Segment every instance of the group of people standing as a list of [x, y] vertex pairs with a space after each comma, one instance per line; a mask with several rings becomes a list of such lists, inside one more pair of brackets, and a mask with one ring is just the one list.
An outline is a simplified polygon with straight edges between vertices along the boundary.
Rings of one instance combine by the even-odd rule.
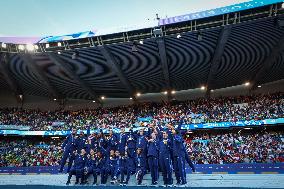
[[128, 133], [123, 126], [120, 130], [120, 133], [115, 133], [110, 129], [107, 136], [102, 131], [98, 134], [94, 133], [85, 138], [84, 132], [80, 132], [79, 136], [77, 136], [77, 130], [73, 129], [71, 134], [67, 137], [62, 146], [63, 154], [59, 171], [62, 172], [67, 159], [69, 159], [67, 171], [69, 174], [67, 184], [70, 184], [71, 175], [76, 175], [76, 185], [81, 178], [81, 184], [87, 183], [88, 178], [91, 174], [94, 179], [93, 184], [97, 184], [97, 176], [100, 175], [101, 179], [101, 185], [106, 185], [107, 181], [110, 175], [112, 185], [119, 182], [122, 185], [127, 185], [131, 176], [135, 173], [137, 184], [141, 186], [144, 175], [149, 172], [152, 180], [152, 185], [158, 185], [159, 170], [162, 172], [163, 181], [165, 186], [173, 186], [173, 178], [172, 173], [174, 172], [178, 186], [182, 186], [186, 184], [186, 177], [185, 166], [187, 162], [194, 173], [195, 168], [190, 159], [186, 150], [180, 128], [183, 120], [181, 120], [177, 128], [170, 124], [164, 127], [158, 124], [152, 124], [145, 132], [144, 128], [135, 132], [130, 128]]

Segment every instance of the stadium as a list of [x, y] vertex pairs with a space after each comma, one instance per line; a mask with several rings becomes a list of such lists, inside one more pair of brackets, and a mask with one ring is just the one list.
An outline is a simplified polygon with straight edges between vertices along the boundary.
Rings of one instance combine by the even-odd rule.
[[284, 4], [283, 0], [250, 0], [202, 11], [169, 17], [160, 17], [158, 13], [153, 21], [140, 26], [126, 27], [109, 30], [94, 30], [70, 34], [39, 37], [0, 36], [0, 188], [51, 188], [134, 187], [243, 188], [284, 188]]

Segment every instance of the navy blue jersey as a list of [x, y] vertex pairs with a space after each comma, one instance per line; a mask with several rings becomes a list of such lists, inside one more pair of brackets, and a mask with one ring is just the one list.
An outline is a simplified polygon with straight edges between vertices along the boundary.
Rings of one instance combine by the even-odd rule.
[[147, 156], [151, 156], [158, 157], [159, 151], [159, 145], [157, 140], [155, 140], [151, 142], [149, 140], [148, 145], [148, 151]]
[[71, 135], [68, 135], [62, 145], [62, 149], [70, 149], [74, 150], [76, 148], [77, 140], [74, 135], [70, 134]]
[[170, 139], [163, 139], [159, 141], [159, 152], [160, 156], [170, 156], [172, 152], [172, 143]]
[[84, 156], [79, 154], [75, 156], [74, 165], [73, 165], [75, 169], [83, 169], [87, 164], [87, 158], [84, 154]]

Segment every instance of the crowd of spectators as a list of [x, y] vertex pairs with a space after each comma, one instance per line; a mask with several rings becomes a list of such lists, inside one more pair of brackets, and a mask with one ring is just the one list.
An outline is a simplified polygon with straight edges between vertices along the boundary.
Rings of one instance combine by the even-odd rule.
[[0, 167], [16, 167], [39, 166], [54, 166], [59, 165], [60, 160], [62, 155], [62, 150], [61, 152], [60, 147], [62, 140], [54, 140], [47, 142], [33, 142], [29, 140], [25, 139], [19, 140], [21, 139], [14, 140], [10, 139], [0, 140]]
[[[109, 127], [118, 128], [122, 126], [131, 127], [138, 122], [138, 117], [153, 117], [152, 121], [147, 123], [150, 124], [154, 122], [165, 123], [178, 121], [182, 116], [185, 123], [189, 124], [198, 121], [202, 123], [248, 120], [257, 120], [284, 117], [284, 93], [274, 93], [276, 94], [229, 97], [223, 97], [207, 99], [199, 99], [187, 101], [175, 101], [168, 103], [141, 103], [127, 106], [108, 108], [99, 108], [91, 110], [77, 110], [72, 111], [66, 110], [49, 111], [14, 109], [0, 109], [0, 125], [19, 125], [30, 126], [31, 130], [68, 130], [73, 127], [80, 129], [86, 129], [89, 125], [92, 129]], [[227, 133], [229, 134], [194, 136], [186, 140], [189, 153], [193, 161], [197, 164], [215, 164], [238, 163], [260, 163], [265, 162], [269, 163], [284, 162], [284, 141], [283, 134], [279, 133], [255, 133], [248, 135], [242, 135], [235, 133]], [[62, 142], [61, 139], [44, 142], [32, 142], [29, 140], [11, 140], [6, 139], [0, 141], [0, 166], [51, 166], [58, 165], [62, 153], [59, 147]]]
[[187, 143], [187, 148], [193, 162], [197, 164], [217, 164], [240, 163], [275, 163], [284, 162], [284, 133], [278, 132], [270, 132], [260, 133], [256, 132], [252, 134], [240, 134], [236, 133], [220, 134], [206, 134], [202, 136], [196, 136], [192, 138], [188, 138]]
[[[192, 134], [185, 139], [185, 143], [189, 154], [193, 163], [196, 164], [219, 164], [242, 163], [273, 163], [284, 162], [284, 132], [266, 132], [264, 133], [255, 131], [249, 134], [236, 133], [216, 134]], [[29, 139], [6, 139], [0, 141], [0, 167], [44, 166], [54, 166], [59, 165], [62, 154], [61, 145], [64, 139], [55, 139], [43, 142], [33, 142]]]
[[134, 105], [110, 108], [99, 108], [91, 110], [83, 110], [69, 111], [65, 110], [51, 111], [30, 110], [18, 109], [0, 109], [0, 125], [21, 125], [30, 126], [31, 130], [68, 130], [72, 127], [76, 127], [78, 129], [86, 129], [89, 125], [91, 129], [102, 128], [107, 128], [111, 127], [116, 128], [120, 128], [122, 125], [126, 127], [134, 126], [134, 124], [139, 125], [138, 120], [139, 117], [145, 117], [149, 116], [153, 117], [153, 121], [158, 121], [163, 123], [178, 121], [181, 117], [185, 117], [184, 121], [189, 124], [198, 121], [199, 123], [218, 122], [224, 122], [229, 121], [233, 122], [243, 120], [259, 120], [264, 119], [284, 117], [284, 93], [274, 93], [276, 94], [229, 97], [224, 97], [205, 99], [205, 98], [187, 101], [175, 101], [168, 103], [139, 103]]

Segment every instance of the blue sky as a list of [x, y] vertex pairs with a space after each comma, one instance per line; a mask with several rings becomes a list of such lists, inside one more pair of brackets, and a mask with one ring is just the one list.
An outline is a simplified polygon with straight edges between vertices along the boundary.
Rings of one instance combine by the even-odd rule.
[[98, 30], [102, 29], [126, 26], [140, 25], [154, 20], [156, 12], [161, 18], [173, 16], [205, 10], [229, 5], [247, 1], [249, 0], [0, 0], [1, 13], [0, 26], [0, 36], [36, 36], [61, 35], [96, 29]]

